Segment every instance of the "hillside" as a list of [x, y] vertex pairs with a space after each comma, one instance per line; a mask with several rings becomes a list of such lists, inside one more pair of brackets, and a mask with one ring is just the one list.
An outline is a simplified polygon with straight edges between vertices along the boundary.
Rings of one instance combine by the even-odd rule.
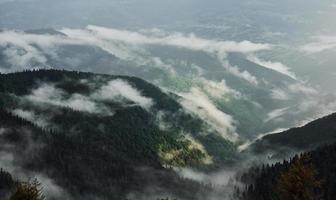
[[[250, 140], [255, 138], [257, 133], [269, 132], [280, 127], [290, 127], [307, 118], [321, 112], [321, 108], [317, 106], [308, 106], [301, 109], [296, 106], [297, 102], [312, 98], [313, 87], [298, 80], [284, 64], [267, 59], [258, 58], [257, 54], [267, 50], [269, 45], [240, 40], [234, 41], [226, 41], [226, 38], [218, 39], [185, 33], [175, 33], [168, 30], [159, 30], [160, 34], [152, 33], [152, 30], [142, 30], [131, 29], [127, 31], [116, 28], [91, 25], [83, 25], [83, 29], [65, 26], [59, 29], [45, 28], [33, 29], [33, 26], [26, 31], [4, 30], [0, 32], [0, 37], [3, 38], [0, 44], [0, 72], [7, 73], [38, 68], [49, 68], [91, 72], [115, 75], [113, 74], [138, 77], [177, 95], [190, 97], [184, 102], [195, 106], [187, 107], [189, 111], [210, 122], [213, 127], [219, 132], [224, 132], [218, 123], [225, 117], [217, 117], [206, 105], [212, 106], [221, 115], [229, 115], [231, 125], [227, 127], [239, 134], [241, 138]], [[329, 105], [330, 101], [324, 101], [321, 105]], [[131, 42], [134, 35], [137, 42]], [[198, 44], [207, 46], [199, 48]], [[279, 66], [284, 72], [277, 70]], [[284, 112], [274, 112], [280, 109]], [[319, 98], [324, 99], [323, 94]], [[198, 101], [202, 97], [203, 102]], [[242, 47], [237, 49], [233, 46]]]
[[[237, 199], [246, 200], [267, 200], [272, 199], [276, 200], [293, 199], [307, 200], [312, 199], [330, 200], [334, 198], [336, 194], [335, 187], [335, 173], [336, 169], [335, 167], [336, 133], [336, 114], [332, 114], [311, 122], [301, 127], [293, 128], [283, 132], [268, 135], [258, 140], [253, 144], [244, 152], [248, 155], [256, 154], [261, 157], [267, 156], [266, 163], [271, 163], [252, 167], [244, 172], [237, 175], [237, 180], [242, 183], [245, 187], [237, 187], [235, 194]], [[279, 160], [283, 159], [284, 161], [275, 163], [274, 159]], [[298, 152], [304, 152], [299, 155]]]
[[14, 160], [8, 163], [14, 167], [31, 174], [39, 173], [50, 178], [67, 192], [78, 198], [88, 198], [92, 195], [102, 198], [113, 198], [126, 197], [134, 193], [144, 194], [149, 188], [153, 194], [167, 194], [184, 198], [199, 198], [211, 189], [193, 181], [180, 178], [170, 167], [188, 167], [211, 168], [221, 163], [229, 162], [234, 158], [235, 146], [214, 131], [209, 131], [208, 125], [198, 118], [183, 111], [175, 96], [163, 92], [158, 88], [138, 78], [122, 76], [111, 76], [55, 70], [40, 70], [0, 75], [0, 122], [1, 129], [0, 140], [2, 145], [1, 152], [13, 156]]
[[330, 144], [336, 141], [336, 114], [331, 114], [331, 115], [324, 117], [309, 123], [301, 127], [289, 129], [289, 130], [279, 133], [267, 135], [262, 138], [252, 145], [250, 149], [256, 152], [261, 153], [269, 151], [281, 152], [285, 153], [290, 150], [299, 151], [307, 150], [311, 150], [321, 145], [326, 144]]
[[246, 185], [245, 189], [237, 190], [236, 193], [237, 198], [243, 200], [267, 200], [272, 199], [276, 200], [291, 199], [309, 200], [312, 199], [330, 200], [335, 199], [336, 192], [335, 188], [336, 184], [336, 167], [335, 163], [336, 157], [336, 144], [321, 147], [313, 151], [297, 155], [290, 160], [270, 165], [265, 165], [261, 167], [256, 167], [252, 168], [247, 172], [238, 178], [240, 181]]

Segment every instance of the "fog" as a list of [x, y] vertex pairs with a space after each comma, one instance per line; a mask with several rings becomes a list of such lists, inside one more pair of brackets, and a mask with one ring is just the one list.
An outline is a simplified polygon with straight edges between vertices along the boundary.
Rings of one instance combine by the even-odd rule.
[[291, 68], [293, 72], [304, 77], [313, 83], [334, 92], [334, 87], [330, 86], [330, 80], [335, 80], [335, 70], [331, 65], [336, 61], [331, 55], [336, 46], [332, 41], [336, 34], [336, 28], [331, 20], [336, 16], [335, 7], [335, 2], [331, 0], [318, 1], [312, 0], [279, 1], [247, 0], [243, 1], [229, 0], [213, 0], [209, 1], [195, 0], [176, 0], [170, 1], [158, 0], [99, 0], [95, 1], [85, 0], [75, 0], [71, 1], [63, 0], [56, 1], [46, 0], [0, 0], [0, 29], [10, 29], [25, 30], [45, 28], [83, 28], [90, 24], [100, 26], [138, 31], [142, 29], [158, 28], [170, 31], [175, 31], [187, 33], [193, 33], [206, 38], [226, 40], [249, 40], [255, 42], [270, 43], [279, 45], [274, 51], [263, 54], [263, 59], [276, 58], [284, 65], [275, 65], [287, 74], [287, 67]]
[[[185, 110], [206, 122], [226, 139], [235, 142], [239, 141], [238, 150], [244, 150], [263, 136], [298, 125], [336, 111], [336, 67], [336, 27], [332, 19], [336, 18], [336, 0], [207, 0], [70, 0], [0, 0], [0, 73], [7, 73], [39, 67], [50, 67], [113, 74], [137, 76], [157, 85], [167, 92], [174, 93]], [[24, 98], [28, 101], [61, 106], [65, 105], [77, 111], [113, 115], [113, 112], [98, 103], [107, 99], [122, 100], [126, 99], [148, 111], [155, 104], [154, 100], [145, 96], [130, 84], [121, 80], [114, 80], [103, 86], [96, 92], [87, 96], [77, 94], [69, 96], [52, 85], [41, 85]], [[216, 173], [210, 174], [182, 168], [176, 171], [183, 177], [206, 183], [227, 185], [235, 170], [220, 170]], [[48, 120], [39, 118], [32, 112], [18, 109], [13, 111], [16, 115], [34, 122], [43, 127], [48, 125]], [[247, 59], [237, 64], [232, 64], [229, 57], [231, 53], [236, 53]], [[80, 56], [66, 55], [72, 48], [79, 51]], [[261, 68], [256, 70], [249, 66], [241, 66], [247, 62]], [[7, 154], [0, 162], [11, 157]], [[280, 81], [273, 80], [278, 77], [282, 77]]]

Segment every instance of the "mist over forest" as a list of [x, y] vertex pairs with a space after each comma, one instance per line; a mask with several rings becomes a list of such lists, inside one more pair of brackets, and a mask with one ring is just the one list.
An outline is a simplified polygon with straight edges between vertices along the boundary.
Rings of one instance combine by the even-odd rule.
[[313, 0], [243, 0], [170, 0], [72, 0], [0, 0], [0, 199], [100, 200], [107, 199], [152, 200], [162, 199], [236, 200], [335, 199], [334, 156], [336, 137], [336, 88], [336, 27], [332, 19], [336, 17], [336, 2], [332, 0], [317, 1]]

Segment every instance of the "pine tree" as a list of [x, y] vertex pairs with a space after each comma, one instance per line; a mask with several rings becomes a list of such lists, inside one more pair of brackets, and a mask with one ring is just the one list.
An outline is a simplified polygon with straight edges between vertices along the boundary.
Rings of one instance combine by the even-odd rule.
[[43, 194], [42, 195], [41, 184], [35, 179], [34, 181], [30, 182], [23, 183], [19, 183], [15, 191], [10, 198], [10, 200], [45, 200], [45, 198]]
[[289, 169], [286, 173], [281, 174], [280, 178], [278, 182], [277, 188], [279, 199], [284, 200], [320, 200], [323, 196], [321, 191], [322, 187], [322, 182], [317, 176], [317, 172], [311, 164], [305, 164], [305, 157], [295, 160], [293, 165]]

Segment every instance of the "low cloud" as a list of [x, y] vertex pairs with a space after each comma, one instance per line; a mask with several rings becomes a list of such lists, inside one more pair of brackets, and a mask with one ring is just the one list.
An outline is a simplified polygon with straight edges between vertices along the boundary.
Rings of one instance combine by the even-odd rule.
[[287, 126], [295, 127], [300, 126], [308, 122], [330, 114], [336, 112], [335, 95], [331, 94], [325, 94], [321, 92], [319, 88], [311, 87], [308, 83], [300, 81], [296, 83], [290, 84], [284, 87], [276, 88], [272, 90], [271, 97], [276, 100], [280, 100], [286, 102], [290, 102], [284, 105], [287, 107], [276, 109], [268, 113], [267, 118], [264, 119], [264, 122], [269, 122], [276, 123], [282, 127], [290, 128]]
[[276, 100], [289, 100], [290, 98], [289, 94], [285, 91], [283, 89], [277, 88], [275, 90], [274, 88], [271, 92], [271, 97]]
[[239, 78], [243, 79], [247, 81], [253, 85], [258, 85], [258, 81], [256, 77], [249, 73], [248, 71], [244, 70], [245, 71], [240, 70], [238, 66], [232, 66], [228, 61], [226, 58], [226, 55], [218, 55], [218, 58], [224, 68], [229, 72], [235, 76]]
[[[66, 190], [65, 190], [55, 183], [55, 181], [51, 179], [44, 174], [37, 172], [28, 170], [20, 163], [24, 163], [25, 155], [18, 155], [17, 152], [13, 154], [14, 147], [5, 144], [1, 144], [2, 146], [0, 153], [0, 164], [1, 168], [7, 171], [13, 175], [15, 179], [19, 179], [21, 181], [31, 181], [32, 178], [36, 178], [41, 184], [42, 190], [47, 199], [63, 199], [68, 200], [72, 198], [69, 195]], [[31, 139], [30, 138], [28, 147], [24, 153], [27, 153], [27, 151], [30, 151], [37, 146], [40, 146]], [[22, 129], [22, 134], [24, 134], [28, 137], [29, 133]]]
[[227, 97], [241, 98], [242, 96], [243, 95], [239, 92], [231, 88], [227, 85], [225, 80], [223, 80], [219, 82], [209, 80], [202, 78], [201, 78], [197, 81], [202, 83], [202, 88], [210, 97], [218, 99], [224, 99]]
[[88, 38], [97, 38], [104, 41], [119, 41], [136, 45], [163, 45], [172, 46], [194, 50], [201, 51], [205, 51], [211, 53], [217, 53], [238, 52], [245, 53], [254, 52], [262, 50], [267, 50], [272, 47], [268, 44], [263, 44], [255, 43], [248, 41], [237, 42], [231, 41], [226, 41], [210, 40], [198, 37], [193, 34], [186, 35], [179, 33], [168, 34], [161, 31], [160, 34], [152, 35], [149, 36], [138, 32], [133, 32], [89, 25], [85, 30], [64, 29], [60, 31], [72, 38], [80, 38], [84, 40], [91, 40]]
[[[5, 60], [10, 66], [10, 68], [0, 68], [1, 72], [5, 73], [19, 70], [28, 69], [32, 66], [36, 67], [49, 67], [49, 58], [53, 58], [57, 60], [65, 59], [59, 57], [58, 52], [58, 48], [66, 45], [82, 45], [99, 48], [112, 55], [124, 61], [131, 62], [137, 66], [141, 66], [156, 67], [164, 69], [172, 73], [176, 73], [172, 64], [166, 63], [159, 57], [152, 56], [146, 49], [147, 46], [153, 45], [187, 49], [193, 51], [201, 51], [212, 55], [215, 59], [224, 57], [229, 52], [237, 52], [246, 54], [271, 49], [271, 45], [267, 44], [244, 41], [239, 42], [231, 41], [213, 40], [199, 37], [193, 34], [170, 33], [159, 30], [153, 32], [149, 31], [135, 32], [95, 26], [88, 26], [83, 29], [63, 29], [59, 31], [67, 35], [34, 34], [15, 31], [6, 31], [0, 32], [0, 49], [2, 46]], [[240, 72], [238, 67], [227, 67], [228, 71], [251, 82], [256, 83], [252, 76], [246, 71]], [[71, 64], [75, 60], [78, 65], [76, 59], [70, 59]], [[54, 66], [57, 67], [68, 67], [66, 66]]]
[[311, 87], [304, 83], [293, 83], [295, 84], [290, 84], [288, 87], [289, 91], [293, 93], [302, 93], [306, 95], [317, 95], [319, 93], [315, 88]]
[[[62, 32], [70, 37], [70, 38], [79, 39], [90, 44], [100, 44], [99, 46], [103, 49], [116, 55], [120, 58], [126, 59], [135, 59], [136, 57], [138, 64], [140, 60], [146, 64], [146, 59], [140, 57], [135, 54], [125, 53], [118, 52], [115, 47], [111, 49], [111, 44], [115, 44], [117, 42], [125, 43], [132, 46], [134, 49], [134, 46], [156, 45], [167, 46], [171, 46], [177, 48], [182, 48], [195, 51], [201, 51], [212, 55], [219, 60], [225, 60], [226, 54], [229, 52], [250, 53], [271, 49], [271, 44], [255, 43], [248, 41], [237, 42], [231, 41], [212, 40], [198, 37], [193, 34], [169, 33], [159, 30], [152, 34], [147, 35], [139, 32], [133, 32], [108, 28], [93, 26], [89, 26], [85, 29], [63, 29]], [[235, 66], [231, 66], [224, 62], [223, 66], [232, 74], [246, 80], [255, 85], [258, 83], [256, 78], [247, 71], [240, 71], [239, 67]], [[161, 66], [172, 71], [173, 67], [163, 62], [156, 63], [157, 66]]]
[[[243, 171], [244, 169], [248, 169], [251, 164], [249, 160], [240, 162], [239, 166], [228, 168], [224, 168], [219, 170], [206, 173], [195, 169], [185, 168], [175, 168], [174, 170], [183, 178], [193, 180], [203, 184], [212, 186], [212, 191], [206, 195], [206, 199], [213, 200], [235, 200], [235, 194], [237, 187], [243, 189], [244, 185], [240, 182], [238, 180], [239, 173]], [[198, 198], [203, 200], [204, 198]]]
[[[59, 88], [54, 84], [44, 83], [40, 84], [37, 88], [32, 90], [30, 94], [23, 97], [23, 101], [24, 100], [35, 103], [36, 105], [47, 104], [63, 107], [68, 107], [74, 110], [79, 111], [92, 113], [96, 114], [113, 115], [113, 110], [107, 106], [106, 106], [104, 102], [109, 101], [117, 102], [125, 106], [130, 106], [127, 102], [140, 106], [147, 110], [149, 110], [154, 103], [152, 99], [144, 96], [135, 88], [128, 83], [128, 82], [121, 79], [115, 79], [117, 80], [112, 80], [107, 83], [100, 86], [95, 91], [88, 95], [84, 95], [77, 93], [69, 94], [65, 91]], [[18, 115], [26, 119], [30, 119], [30, 121], [34, 121], [39, 122], [40, 126], [47, 123], [38, 119], [36, 115], [32, 112], [20, 110], [13, 111]], [[87, 84], [97, 84], [93, 83], [87, 82]]]
[[286, 113], [286, 112], [289, 108], [290, 107], [286, 107], [284, 108], [276, 109], [267, 114], [267, 118], [264, 121], [265, 123], [272, 120], [274, 121], [275, 120], [279, 120], [279, 117], [281, 121], [281, 118], [280, 117]]
[[6, 130], [5, 128], [0, 127], [0, 136], [4, 134]]
[[319, 98], [320, 96], [316, 95], [319, 93], [316, 88], [309, 86], [307, 83], [303, 82], [298, 82], [296, 83], [288, 84], [288, 85], [282, 88], [276, 88], [271, 91], [271, 96], [273, 99], [280, 100], [289, 100], [293, 98], [293, 96], [298, 95], [303, 96], [307, 98]]
[[46, 197], [48, 199], [56, 199], [71, 200], [74, 198], [70, 197], [70, 196], [67, 191], [55, 183], [56, 182], [52, 179], [43, 174], [33, 173], [28, 176], [31, 176], [37, 179], [41, 184], [43, 193]]
[[288, 130], [288, 128], [279, 128], [277, 129], [266, 133], [258, 134], [255, 138], [255, 139], [247, 141], [243, 144], [238, 147], [238, 151], [241, 152], [246, 150], [247, 149], [253, 144], [257, 141], [268, 135], [276, 134], [284, 131]]
[[239, 137], [236, 132], [235, 123], [234, 119], [229, 115], [223, 112], [216, 107], [213, 102], [209, 99], [207, 95], [198, 88], [192, 88], [189, 93], [184, 93], [178, 94], [184, 98], [181, 102], [185, 109], [197, 115], [202, 119], [207, 122], [221, 134], [223, 138], [227, 139], [231, 141], [237, 141]]
[[32, 102], [37, 103], [43, 103], [64, 107], [68, 107], [74, 110], [87, 112], [94, 113], [100, 113], [108, 111], [108, 109], [103, 106], [98, 106], [97, 103], [92, 100], [88, 97], [80, 94], [72, 94], [69, 98], [67, 93], [51, 84], [45, 84], [45, 83], [41, 85], [36, 89], [34, 89], [30, 95], [25, 96], [25, 99]]
[[251, 55], [247, 58], [251, 61], [259, 65], [264, 67], [275, 71], [288, 76], [294, 79], [297, 79], [295, 74], [292, 72], [291, 72], [289, 67], [280, 62], [276, 62], [268, 61], [263, 60], [255, 56]]
[[314, 42], [304, 45], [300, 47], [300, 50], [305, 52], [308, 53], [319, 53], [328, 50], [332, 50], [336, 48], [336, 36], [316, 36], [314, 37], [313, 38]]
[[225, 68], [231, 73], [234, 75], [247, 81], [254, 85], [258, 85], [258, 81], [256, 77], [251, 74], [247, 71], [243, 70], [245, 71], [240, 71], [239, 67], [237, 66], [233, 66], [227, 65]]
[[42, 117], [38, 115], [36, 115], [34, 111], [31, 111], [19, 109], [15, 109], [11, 112], [17, 116], [22, 118], [30, 122], [32, 122], [41, 127], [49, 127], [50, 125], [47, 115]]
[[234, 176], [236, 172], [237, 171], [231, 170], [224, 170], [224, 169], [221, 171], [208, 174], [194, 170], [195, 169], [185, 168], [176, 168], [175, 171], [177, 171], [181, 177], [197, 181], [198, 182], [200, 182], [204, 184], [211, 184], [217, 186], [226, 186], [229, 182]]
[[11, 65], [12, 69], [0, 68], [1, 72], [11, 72], [17, 70], [29, 69], [31, 65], [47, 65], [47, 56], [56, 56], [55, 51], [58, 46], [65, 45], [75, 45], [84, 44], [77, 40], [71, 39], [61, 35], [52, 35], [44, 34], [46, 35], [34, 34], [30, 34], [22, 32], [14, 31], [0, 31], [0, 48], [4, 48], [3, 54], [7, 62]]
[[124, 98], [131, 101], [140, 106], [146, 109], [150, 109], [150, 108], [153, 104], [154, 103], [152, 99], [144, 96], [141, 93], [141, 92], [136, 89], [127, 82], [120, 79], [116, 79], [118, 80], [113, 80], [109, 82], [105, 85], [100, 88], [97, 92], [92, 95], [95, 99], [104, 100], [116, 100], [120, 97]]

